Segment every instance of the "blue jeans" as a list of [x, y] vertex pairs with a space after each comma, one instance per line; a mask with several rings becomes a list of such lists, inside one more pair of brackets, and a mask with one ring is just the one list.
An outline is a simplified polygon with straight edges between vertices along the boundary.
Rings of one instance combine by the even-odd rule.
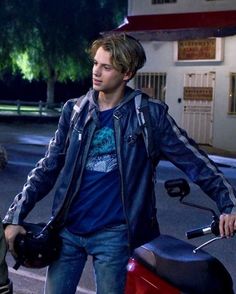
[[123, 294], [124, 292], [126, 279], [126, 269], [129, 257], [129, 252], [127, 230], [127, 226], [123, 224], [118, 226], [107, 228], [97, 233], [92, 234], [88, 236], [79, 236], [71, 233], [65, 228], [61, 233], [61, 237], [63, 241], [62, 250], [59, 259], [50, 265], [47, 272], [47, 277], [45, 287], [45, 294], [74, 294], [75, 292], [84, 268], [88, 255], [92, 255], [95, 273], [95, 277], [98, 294]]

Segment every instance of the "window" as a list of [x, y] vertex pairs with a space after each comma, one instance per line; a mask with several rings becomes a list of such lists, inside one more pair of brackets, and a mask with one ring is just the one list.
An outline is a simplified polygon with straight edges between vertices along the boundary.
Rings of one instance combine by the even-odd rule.
[[231, 73], [230, 76], [230, 85], [229, 102], [229, 114], [236, 114], [236, 73]]
[[135, 88], [141, 89], [143, 92], [154, 98], [159, 99], [163, 101], [165, 101], [166, 78], [166, 74], [164, 73], [138, 73], [135, 78]]
[[160, 4], [171, 3], [175, 3], [178, 1], [176, 0], [152, 0], [152, 4]]

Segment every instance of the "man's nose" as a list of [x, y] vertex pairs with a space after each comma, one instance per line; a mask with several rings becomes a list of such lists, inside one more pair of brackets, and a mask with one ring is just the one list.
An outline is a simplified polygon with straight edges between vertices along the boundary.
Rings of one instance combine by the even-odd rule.
[[96, 76], [100, 76], [101, 75], [101, 71], [98, 66], [97, 66], [93, 68], [93, 74]]

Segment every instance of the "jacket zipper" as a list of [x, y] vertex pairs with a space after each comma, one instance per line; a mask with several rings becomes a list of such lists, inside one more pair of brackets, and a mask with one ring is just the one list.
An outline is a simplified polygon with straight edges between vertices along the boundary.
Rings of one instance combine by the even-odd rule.
[[[83, 133], [81, 129], [78, 132], [78, 138], [80, 142], [80, 145], [75, 156], [75, 160], [73, 166], [73, 171], [70, 178], [65, 195], [66, 195], [62, 205], [58, 211], [58, 213], [53, 217], [56, 219], [56, 223], [58, 223], [57, 219], [59, 218], [60, 221], [60, 214], [62, 214], [63, 226], [66, 219], [66, 216], [69, 209], [70, 205], [73, 200], [80, 185], [81, 181], [81, 176], [84, 169], [86, 159], [89, 148], [93, 134], [96, 127], [95, 123], [92, 128], [89, 132], [88, 142], [85, 146], [84, 152], [82, 157], [82, 161], [80, 174], [78, 178], [80, 180], [79, 181], [76, 188], [74, 193], [73, 193], [70, 198], [69, 191], [74, 178], [75, 173], [76, 163], [77, 163], [81, 147]], [[66, 207], [64, 211], [63, 207], [66, 202], [67, 202]], [[87, 119], [86, 123], [86, 125], [88, 121]], [[83, 131], [85, 126], [84, 124]]]
[[[92, 127], [89, 131], [89, 134], [87, 139], [87, 143], [85, 146], [83, 154], [81, 160], [81, 170], [78, 177], [78, 181], [75, 189], [69, 200], [67, 207], [66, 216], [67, 214], [67, 212], [70, 207], [70, 206], [78, 191], [80, 186], [82, 177], [82, 173], [83, 173], [87, 157], [87, 156], [93, 135], [96, 128], [96, 126], [94, 123]], [[76, 158], [74, 167], [73, 172], [69, 186], [70, 186], [72, 181], [73, 181], [75, 174], [75, 169], [77, 161], [78, 161], [80, 147], [76, 155]], [[81, 134], [81, 139], [82, 137], [82, 132]]]
[[130, 235], [130, 231], [129, 227], [130, 227], [126, 209], [125, 205], [124, 192], [123, 170], [122, 166], [121, 153], [120, 142], [121, 134], [119, 121], [121, 116], [120, 117], [119, 113], [115, 112], [113, 115], [114, 119], [114, 127], [116, 144], [117, 156], [118, 166], [120, 174], [121, 186], [121, 197], [124, 215], [126, 220], [127, 226], [129, 250], [131, 254], [130, 245], [130, 239], [131, 241]]

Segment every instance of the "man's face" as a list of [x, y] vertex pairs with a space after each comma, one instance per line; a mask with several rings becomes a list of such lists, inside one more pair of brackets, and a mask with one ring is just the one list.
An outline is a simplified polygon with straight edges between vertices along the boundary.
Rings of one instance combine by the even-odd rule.
[[101, 91], [105, 93], [113, 93], [124, 86], [125, 85], [127, 80], [129, 79], [130, 75], [125, 73], [122, 73], [114, 68], [111, 62], [111, 54], [107, 51], [106, 51], [101, 47], [99, 47], [94, 57], [93, 74], [93, 89], [97, 91]]

